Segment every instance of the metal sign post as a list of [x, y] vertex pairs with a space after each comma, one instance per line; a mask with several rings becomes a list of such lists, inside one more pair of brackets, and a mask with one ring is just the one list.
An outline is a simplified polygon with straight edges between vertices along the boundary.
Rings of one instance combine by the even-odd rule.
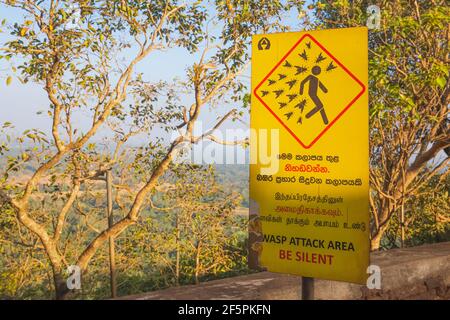
[[[113, 298], [117, 297], [117, 290], [115, 260], [115, 248], [114, 237], [109, 237], [109, 247], [110, 277], [111, 297]], [[107, 170], [106, 173], [107, 200], [107, 210], [108, 224], [108, 228], [110, 228], [114, 225], [113, 216], [112, 181], [112, 175], [111, 170]]]
[[301, 299], [304, 300], [314, 300], [314, 278], [306, 277], [302, 277], [301, 294]]

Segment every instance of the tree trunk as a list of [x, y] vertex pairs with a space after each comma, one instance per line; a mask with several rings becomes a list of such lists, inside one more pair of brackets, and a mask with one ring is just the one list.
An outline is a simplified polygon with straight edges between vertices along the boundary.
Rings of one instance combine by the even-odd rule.
[[195, 273], [195, 283], [198, 284], [199, 284], [200, 266], [200, 257], [201, 249], [201, 245], [200, 241], [197, 245], [196, 252], [196, 256]]
[[52, 268], [54, 286], [55, 290], [55, 298], [58, 300], [66, 299], [69, 292], [71, 291], [67, 288], [67, 284], [64, 276], [63, 267], [63, 260], [57, 249], [56, 241], [50, 237], [45, 228], [29, 217], [27, 210], [26, 205], [14, 204], [17, 216], [19, 221], [39, 238], [44, 248]]
[[371, 243], [371, 251], [376, 251], [380, 249], [380, 246], [382, 238], [387, 228], [387, 224], [378, 229], [378, 231], [372, 236]]
[[180, 283], [179, 284], [180, 270], [180, 236], [179, 219], [179, 215], [180, 214], [176, 213], [176, 260], [175, 273], [176, 283], [177, 287]]
[[70, 291], [67, 286], [67, 284], [62, 272], [60, 271], [55, 270], [55, 268], [53, 268], [53, 276], [55, 292], [55, 299], [58, 300], [64, 300], [68, 299]]
[[372, 237], [371, 242], [371, 251], [375, 251], [379, 250], [380, 246], [381, 238], [382, 238], [382, 234], [379, 232]]

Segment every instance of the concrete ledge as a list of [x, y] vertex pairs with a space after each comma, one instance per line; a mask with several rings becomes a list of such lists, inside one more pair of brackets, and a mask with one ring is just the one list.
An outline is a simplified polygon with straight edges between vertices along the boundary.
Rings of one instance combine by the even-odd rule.
[[[382, 282], [380, 290], [370, 290], [365, 286], [334, 281], [322, 280], [315, 280], [315, 293], [316, 299], [450, 299], [450, 242], [441, 243], [410, 248], [376, 252], [371, 253], [371, 264], [377, 265], [381, 268]], [[301, 288], [300, 277], [266, 272], [261, 272], [253, 274], [212, 281], [194, 285], [170, 288], [138, 295], [122, 297], [120, 299], [146, 300], [161, 299], [210, 299], [253, 300], [266, 299], [270, 300], [283, 299], [300, 299], [299, 293]]]

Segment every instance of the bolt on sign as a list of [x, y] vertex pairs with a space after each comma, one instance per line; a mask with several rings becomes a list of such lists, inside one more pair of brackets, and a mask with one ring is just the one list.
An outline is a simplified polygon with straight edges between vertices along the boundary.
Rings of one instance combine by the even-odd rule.
[[[250, 183], [249, 267], [276, 272], [365, 284], [367, 277], [366, 271], [369, 264], [369, 184], [368, 97], [367, 89], [368, 75], [368, 53], [367, 27], [258, 35], [253, 36], [252, 51], [251, 148]], [[278, 138], [262, 139], [271, 132], [278, 132]]]

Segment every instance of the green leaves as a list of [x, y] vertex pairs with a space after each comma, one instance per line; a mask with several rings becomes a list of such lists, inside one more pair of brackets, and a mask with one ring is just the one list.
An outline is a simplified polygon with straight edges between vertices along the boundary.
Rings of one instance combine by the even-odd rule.
[[436, 79], [436, 83], [440, 88], [444, 89], [447, 82], [447, 81], [445, 77], [439, 77]]
[[22, 27], [19, 32], [20, 36], [24, 37], [27, 33], [28, 30], [30, 30], [26, 27]]
[[[236, 76], [249, 62], [249, 47], [253, 33], [283, 30], [287, 27], [282, 19], [293, 1], [233, 1], [129, 0], [69, 1], [78, 5], [81, 13], [73, 28], [68, 27], [74, 17], [63, 0], [55, 3], [23, 1], [24, 18], [11, 27], [11, 38], [4, 46], [3, 59], [14, 59], [23, 80], [41, 84], [49, 99], [47, 113], [55, 126], [47, 129], [57, 143], [47, 140], [46, 134], [34, 129], [26, 130], [11, 143], [24, 146], [7, 161], [7, 173], [0, 178], [0, 184], [8, 180], [8, 171], [25, 176], [20, 183], [14, 183], [14, 197], [23, 195], [24, 181], [45, 164], [42, 176], [38, 176], [30, 197], [30, 217], [42, 224], [44, 230], [53, 231], [56, 214], [67, 197], [67, 190], [76, 181], [82, 181], [82, 189], [71, 212], [61, 240], [72, 239], [64, 251], [68, 260], [74, 261], [96, 235], [97, 217], [103, 204], [102, 191], [89, 175], [111, 161], [117, 143], [118, 159], [114, 169], [122, 175], [120, 185], [131, 185], [126, 196], [117, 184], [116, 196], [125, 202], [123, 214], [131, 207], [136, 194], [155, 172], [159, 175], [161, 160], [170, 157], [165, 131], [172, 132], [198, 116], [201, 108], [206, 111], [208, 107], [249, 105], [251, 99], [243, 79]], [[183, 223], [183, 270], [188, 281], [193, 273], [198, 275], [229, 271], [235, 266], [242, 266], [244, 247], [233, 232], [237, 229], [243, 234], [245, 220], [234, 216], [232, 211], [240, 202], [240, 195], [222, 189], [217, 184], [212, 170], [197, 166], [172, 165], [161, 177], [161, 184], [167, 181], [177, 187], [157, 194], [168, 203], [175, 199], [184, 205], [161, 216], [171, 221], [157, 233], [128, 233], [125, 245], [133, 243], [127, 257], [142, 247], [156, 257], [157, 268], [152, 267], [150, 271], [167, 273], [172, 264], [174, 214], [178, 213], [188, 220]], [[174, 46], [186, 55], [186, 61], [199, 60], [185, 75], [183, 70], [174, 75], [182, 78], [171, 81], [170, 76], [156, 74], [144, 64], [139, 64], [152, 54], [163, 55]], [[139, 147], [119, 145], [137, 133]], [[202, 241], [202, 250], [198, 257], [199, 264], [192, 263], [197, 253], [191, 248]], [[100, 138], [94, 134], [97, 129], [106, 140], [95, 144]], [[233, 120], [244, 113], [238, 109], [229, 119]], [[198, 96], [200, 102], [197, 110], [191, 106]], [[90, 268], [98, 268], [98, 259], [93, 259]], [[168, 258], [169, 263], [162, 266], [161, 257]], [[142, 207], [149, 218], [146, 202]], [[140, 242], [140, 238], [149, 239], [146, 243]], [[136, 72], [147, 71], [142, 77]], [[0, 145], [0, 153], [7, 149]], [[208, 49], [201, 60], [204, 48]], [[159, 222], [152, 219], [154, 226]]]
[[[450, 21], [450, 8], [445, 0], [432, 1], [434, 2], [418, 1], [414, 2], [402, 1], [383, 2], [382, 12], [382, 22], [379, 29], [369, 30], [369, 94], [371, 166], [371, 178], [373, 213], [380, 221], [384, 221], [394, 227], [388, 232], [391, 239], [398, 240], [397, 204], [405, 203], [405, 211], [418, 211], [409, 218], [425, 224], [431, 223], [437, 226], [435, 217], [423, 219], [424, 212], [428, 211], [423, 204], [429, 196], [414, 196], [424, 194], [426, 190], [419, 189], [420, 182], [426, 182], [436, 174], [428, 167], [441, 160], [440, 155], [429, 161], [417, 161], [418, 154], [428, 152], [431, 146], [448, 134], [448, 93], [446, 89], [449, 75], [448, 64], [448, 25]], [[338, 1], [329, 2], [323, 1], [324, 7], [316, 17], [320, 27], [351, 27], [363, 25], [366, 17], [360, 2]], [[410, 181], [405, 187], [406, 196], [399, 193], [402, 188], [402, 173], [410, 169], [413, 162], [416, 173], [409, 177]], [[408, 232], [421, 237], [426, 233], [420, 223]], [[442, 195], [442, 186], [430, 185], [428, 191], [432, 194]], [[391, 200], [394, 208], [389, 208]]]
[[401, 99], [404, 103], [405, 107], [405, 111], [410, 111], [413, 107], [417, 106], [416, 105], [411, 97], [405, 95], [401, 93], [399, 95]]

